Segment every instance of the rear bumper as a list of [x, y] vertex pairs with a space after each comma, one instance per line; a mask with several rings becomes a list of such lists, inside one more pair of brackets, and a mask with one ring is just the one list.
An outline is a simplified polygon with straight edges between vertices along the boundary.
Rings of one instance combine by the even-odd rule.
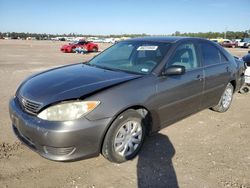
[[42, 156], [48, 159], [58, 161], [67, 161], [76, 160], [82, 158], [87, 158], [99, 155], [103, 137], [111, 119], [112, 118], [108, 118], [104, 119], [95, 121], [90, 121], [85, 118], [81, 118], [77, 120], [73, 121], [61, 122], [54, 122], [42, 120], [34, 116], [30, 115], [23, 111], [15, 99], [12, 99], [9, 104], [9, 108], [10, 116], [12, 123], [13, 130], [17, 137], [26, 145], [31, 149], [38, 153]]

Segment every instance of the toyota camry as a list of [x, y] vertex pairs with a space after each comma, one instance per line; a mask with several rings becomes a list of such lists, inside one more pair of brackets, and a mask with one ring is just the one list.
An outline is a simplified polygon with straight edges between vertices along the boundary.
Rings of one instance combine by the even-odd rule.
[[14, 132], [18, 138], [30, 148], [45, 158], [58, 161], [68, 161], [96, 156], [100, 153], [110, 161], [120, 163], [131, 159], [137, 155], [142, 146], [146, 136], [156, 132], [165, 127], [179, 120], [204, 109], [210, 108], [218, 112], [224, 112], [228, 110], [233, 98], [233, 94], [244, 84], [244, 67], [241, 61], [236, 59], [219, 45], [208, 40], [196, 38], [164, 37], [146, 37], [127, 40], [115, 44], [87, 62], [55, 68], [32, 76], [23, 81], [10, 101], [9, 106], [10, 116]]

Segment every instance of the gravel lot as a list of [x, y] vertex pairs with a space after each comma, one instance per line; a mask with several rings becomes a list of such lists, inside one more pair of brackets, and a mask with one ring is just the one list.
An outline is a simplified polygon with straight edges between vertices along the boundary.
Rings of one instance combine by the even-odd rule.
[[[20, 143], [12, 132], [8, 111], [8, 101], [24, 78], [34, 73], [53, 67], [85, 61], [94, 55], [67, 54], [61, 53], [59, 49], [63, 42], [41, 41], [28, 41], [0, 40], [0, 138], [0, 187], [88, 187], [92, 188], [107, 187], [184, 187], [192, 188], [199, 187], [224, 187], [243, 188], [250, 187], [250, 94], [243, 95], [236, 94], [230, 110], [225, 113], [217, 113], [210, 110], [205, 110], [168, 127], [151, 137], [147, 138], [141, 154], [133, 160], [119, 165], [108, 162], [101, 155], [95, 158], [74, 162], [65, 163], [46, 160]], [[242, 56], [246, 54], [247, 49], [228, 49], [233, 55]], [[107, 48], [109, 44], [100, 44], [101, 50]]]

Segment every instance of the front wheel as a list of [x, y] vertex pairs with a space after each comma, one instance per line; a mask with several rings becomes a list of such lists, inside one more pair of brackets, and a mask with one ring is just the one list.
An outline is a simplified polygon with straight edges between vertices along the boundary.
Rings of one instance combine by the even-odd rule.
[[107, 133], [104, 140], [102, 149], [102, 153], [105, 158], [112, 162], [121, 163], [131, 159], [135, 157], [138, 153], [142, 146], [145, 136], [145, 126], [143, 126], [143, 118], [137, 111], [130, 109], [118, 116], [112, 124]]
[[97, 47], [93, 47], [92, 52], [98, 52], [98, 48]]
[[225, 89], [225, 90], [222, 95], [219, 102], [216, 106], [212, 107], [212, 110], [219, 112], [226, 112], [230, 107], [233, 97], [234, 88], [232, 84], [230, 83], [228, 83]]

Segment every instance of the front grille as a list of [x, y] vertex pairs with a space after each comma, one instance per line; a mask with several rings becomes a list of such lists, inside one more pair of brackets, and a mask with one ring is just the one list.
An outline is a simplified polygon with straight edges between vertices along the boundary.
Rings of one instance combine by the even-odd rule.
[[37, 112], [41, 109], [42, 105], [43, 104], [30, 100], [25, 98], [19, 95], [18, 98], [19, 103], [20, 103], [24, 110], [28, 112], [33, 114], [37, 114]]

